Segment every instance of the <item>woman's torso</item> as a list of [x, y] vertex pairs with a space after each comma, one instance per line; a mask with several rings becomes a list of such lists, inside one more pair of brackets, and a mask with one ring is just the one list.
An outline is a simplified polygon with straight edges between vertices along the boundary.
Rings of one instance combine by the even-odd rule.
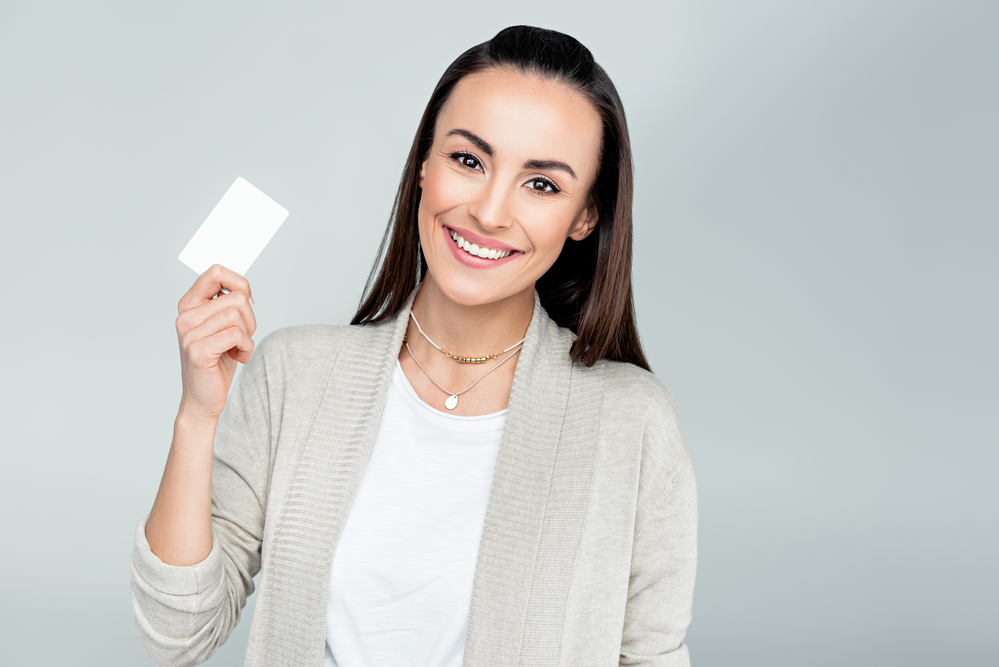
[[461, 667], [476, 559], [505, 411], [474, 417], [449, 415], [422, 402], [400, 366], [396, 365], [369, 459], [334, 555], [327, 613], [326, 655], [323, 667], [362, 667], [374, 665]]

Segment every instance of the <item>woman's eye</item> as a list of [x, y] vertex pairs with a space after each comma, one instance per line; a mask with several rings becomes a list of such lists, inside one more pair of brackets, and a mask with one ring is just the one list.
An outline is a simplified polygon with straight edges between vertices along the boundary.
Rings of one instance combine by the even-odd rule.
[[545, 179], [539, 178], [535, 178], [530, 181], [530, 186], [532, 190], [541, 194], [555, 194], [560, 191], [554, 183]]
[[459, 164], [467, 168], [475, 170], [481, 170], [478, 159], [471, 155], [463, 153], [453, 153], [451, 157], [457, 160]]

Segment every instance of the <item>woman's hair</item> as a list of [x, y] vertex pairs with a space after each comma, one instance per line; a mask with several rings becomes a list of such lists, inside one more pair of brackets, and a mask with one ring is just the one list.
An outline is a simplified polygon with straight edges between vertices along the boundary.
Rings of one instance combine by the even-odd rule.
[[434, 90], [419, 125], [394, 202], [392, 214], [352, 324], [379, 322], [398, 313], [427, 268], [419, 241], [418, 214], [420, 197], [419, 172], [433, 143], [436, 120], [458, 81], [466, 76], [493, 67], [505, 67], [554, 79], [579, 91], [594, 105], [602, 120], [602, 144], [598, 172], [590, 194], [599, 214], [595, 231], [581, 241], [567, 240], [555, 263], [535, 284], [542, 304], [554, 322], [578, 334], [569, 352], [572, 359], [590, 366], [603, 358], [627, 362], [649, 370], [635, 324], [631, 279], [633, 174], [631, 149], [623, 107], [615, 87], [603, 68], [595, 62], [590, 51], [574, 38], [555, 31], [526, 26], [513, 26], [500, 31], [495, 37], [466, 51], [447, 68]]

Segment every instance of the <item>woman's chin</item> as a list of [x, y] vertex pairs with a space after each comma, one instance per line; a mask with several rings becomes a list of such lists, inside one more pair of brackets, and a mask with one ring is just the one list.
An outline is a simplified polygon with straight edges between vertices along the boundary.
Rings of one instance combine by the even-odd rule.
[[427, 276], [446, 299], [458, 306], [471, 308], [486, 306], [503, 302], [529, 291], [531, 304], [533, 304], [533, 284], [528, 287], [519, 289], [508, 283], [499, 285], [494, 281], [473, 280], [454, 272], [442, 271], [439, 279], [430, 271]]

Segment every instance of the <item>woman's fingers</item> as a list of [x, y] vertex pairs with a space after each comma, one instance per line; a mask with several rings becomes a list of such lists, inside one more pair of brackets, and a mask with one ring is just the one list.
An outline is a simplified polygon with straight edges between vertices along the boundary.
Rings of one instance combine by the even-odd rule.
[[237, 349], [235, 356], [231, 355], [235, 360], [244, 363], [248, 363], [254, 347], [252, 340], [241, 327], [234, 325], [203, 338], [198, 338], [188, 343], [186, 347], [186, 351], [189, 359], [194, 366], [201, 369], [211, 368], [217, 364], [221, 356], [230, 350]]
[[[233, 305], [225, 305], [198, 325], [179, 335], [182, 349], [188, 353], [189, 358], [199, 366], [203, 368], [213, 365], [222, 354], [233, 347], [239, 347], [241, 351], [248, 352], [243, 356], [247, 361], [252, 350], [252, 341], [250, 337], [249, 328], [239, 308]], [[200, 341], [214, 337], [218, 333], [231, 328], [237, 328], [251, 342], [248, 349], [244, 340], [238, 346], [234, 344], [222, 349], [217, 350], [213, 347], [206, 348], [214, 352], [215, 356], [207, 366], [204, 359], [200, 358], [196, 361], [189, 351]], [[205, 351], [204, 346], [198, 346], [201, 352]], [[233, 357], [239, 362], [241, 358]]]
[[176, 322], [177, 334], [182, 337], [188, 332], [202, 324], [226, 308], [235, 307], [239, 312], [246, 326], [245, 330], [250, 337], [255, 333], [256, 327], [255, 315], [250, 304], [248, 295], [241, 291], [232, 291], [229, 293], [210, 300], [202, 304], [181, 312], [178, 316]]
[[230, 292], [239, 291], [244, 292], [252, 304], [252, 294], [248, 281], [241, 275], [216, 263], [200, 275], [178, 304], [178, 312], [180, 313], [203, 304], [215, 297], [223, 288]]
[[248, 282], [240, 275], [219, 265], [214, 265], [202, 274], [179, 303], [176, 327], [181, 351], [183, 394], [181, 410], [200, 416], [210, 415], [217, 418], [224, 409], [230, 384], [233, 378], [237, 362], [248, 363], [254, 347], [252, 336], [256, 328]]

